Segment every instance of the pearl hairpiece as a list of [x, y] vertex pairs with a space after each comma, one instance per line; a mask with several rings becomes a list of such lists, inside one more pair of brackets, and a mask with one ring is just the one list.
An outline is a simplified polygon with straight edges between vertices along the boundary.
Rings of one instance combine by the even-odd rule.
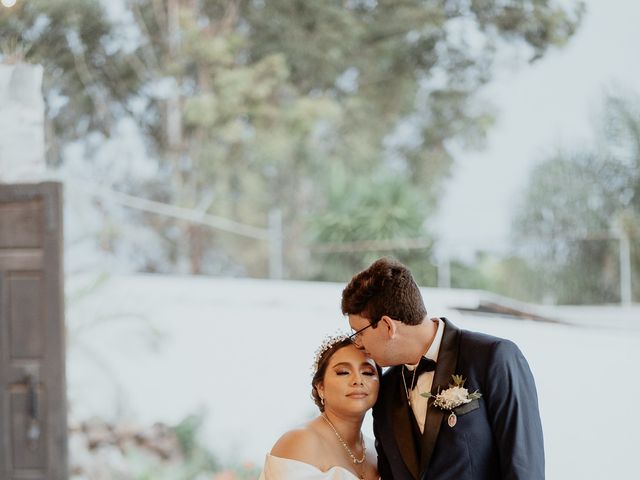
[[349, 334], [341, 332], [334, 335], [327, 335], [323, 340], [321, 344], [315, 352], [314, 362], [312, 369], [312, 377], [317, 371], [319, 362], [325, 352], [331, 348], [335, 345], [349, 338]]

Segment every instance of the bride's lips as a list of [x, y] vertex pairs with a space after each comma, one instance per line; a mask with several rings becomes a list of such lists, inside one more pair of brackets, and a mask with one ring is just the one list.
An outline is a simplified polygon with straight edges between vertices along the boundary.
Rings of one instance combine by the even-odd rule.
[[355, 392], [348, 394], [345, 396], [352, 398], [360, 399], [362, 398], [366, 398], [368, 395], [368, 393], [362, 392]]

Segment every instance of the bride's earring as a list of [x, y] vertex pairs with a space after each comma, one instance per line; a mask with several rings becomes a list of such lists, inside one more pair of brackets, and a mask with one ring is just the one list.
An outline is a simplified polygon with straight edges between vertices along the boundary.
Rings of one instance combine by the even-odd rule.
[[325, 401], [323, 396], [319, 397], [321, 398], [321, 405], [323, 406], [325, 405]]

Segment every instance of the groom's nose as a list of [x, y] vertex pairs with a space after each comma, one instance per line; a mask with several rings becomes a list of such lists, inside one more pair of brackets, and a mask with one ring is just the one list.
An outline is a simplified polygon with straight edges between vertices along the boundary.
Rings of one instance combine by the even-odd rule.
[[365, 348], [363, 344], [359, 338], [355, 338], [352, 342], [354, 346], [358, 349], [362, 351], [365, 351]]

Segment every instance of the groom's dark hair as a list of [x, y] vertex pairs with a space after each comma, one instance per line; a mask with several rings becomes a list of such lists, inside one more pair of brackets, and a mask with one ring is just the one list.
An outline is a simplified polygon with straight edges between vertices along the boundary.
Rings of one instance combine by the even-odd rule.
[[385, 257], [377, 260], [365, 270], [360, 272], [353, 277], [342, 293], [342, 313], [346, 315], [350, 314], [359, 315], [369, 320], [372, 325], [376, 327], [382, 316], [386, 315], [407, 325], [417, 325], [421, 323], [427, 314], [419, 289], [408, 268], [394, 259]]

